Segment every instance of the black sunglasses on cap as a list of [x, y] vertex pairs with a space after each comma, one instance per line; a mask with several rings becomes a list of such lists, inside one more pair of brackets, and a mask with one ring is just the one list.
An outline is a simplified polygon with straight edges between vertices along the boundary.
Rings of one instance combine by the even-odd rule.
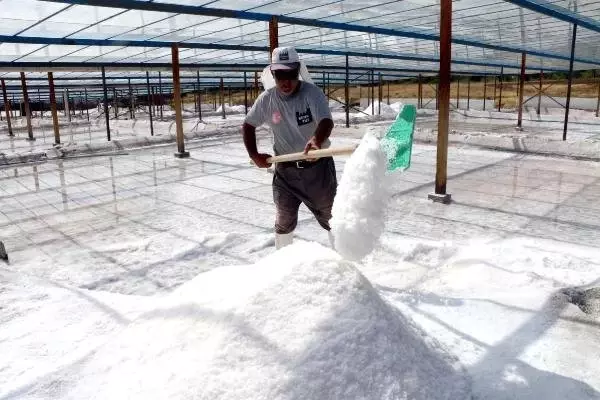
[[275, 79], [280, 81], [283, 80], [298, 80], [299, 73], [299, 69], [293, 69], [291, 70], [277, 70], [271, 71]]

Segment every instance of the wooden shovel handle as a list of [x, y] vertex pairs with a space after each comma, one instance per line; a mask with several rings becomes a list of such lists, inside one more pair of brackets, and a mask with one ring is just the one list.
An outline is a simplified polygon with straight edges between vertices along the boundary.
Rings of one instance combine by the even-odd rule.
[[282, 162], [297, 161], [311, 159], [315, 159], [324, 157], [328, 157], [338, 155], [345, 155], [353, 153], [357, 147], [357, 145], [351, 145], [353, 146], [340, 147], [323, 149], [315, 150], [310, 150], [307, 155], [302, 152], [293, 153], [282, 155], [275, 156], [267, 158], [267, 162], [271, 163]]

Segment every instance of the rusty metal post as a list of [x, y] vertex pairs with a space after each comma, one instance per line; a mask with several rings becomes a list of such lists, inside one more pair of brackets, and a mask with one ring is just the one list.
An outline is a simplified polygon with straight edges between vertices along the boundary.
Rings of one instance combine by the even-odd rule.
[[220, 95], [220, 103], [222, 110], [222, 119], [226, 119], [225, 105], [224, 103], [225, 101], [224, 96], [225, 98], [224, 89], [224, 84], [222, 76], [220, 79], [220, 87], [219, 91]]
[[113, 101], [115, 110], [115, 119], [119, 120], [118, 119], [118, 101], [116, 88], [113, 87]]
[[178, 158], [185, 158], [190, 156], [189, 152], [185, 151], [185, 147], [183, 131], [181, 93], [180, 76], [179, 53], [178, 44], [173, 43], [171, 47], [172, 59], [173, 92], [176, 122], [176, 138], [178, 151], [174, 156]]
[[460, 77], [461, 76], [457, 77], [457, 93], [456, 108], [459, 109], [460, 93]]
[[471, 82], [471, 78], [469, 75], [467, 78], [468, 89], [467, 92], [467, 110], [471, 109], [470, 108], [470, 92]]
[[536, 109], [538, 117], [539, 116], [541, 112], [541, 101], [543, 85], [543, 70], [540, 71], [539, 82], [538, 98], [537, 111]]
[[486, 107], [487, 88], [487, 75], [484, 75], [484, 86], [483, 103], [483, 111], [485, 111]]
[[348, 128], [350, 124], [349, 121], [350, 121], [349, 116], [350, 103], [349, 88], [349, 58], [348, 54], [346, 54], [345, 59], [345, 93], [345, 106], [346, 127]]
[[503, 87], [503, 67], [501, 67], [501, 72], [499, 80], [499, 86], [500, 84], [499, 93], [498, 112], [502, 111], [501, 110], [502, 99]]
[[450, 202], [451, 196], [446, 193], [447, 177], [447, 165], [448, 143], [450, 91], [451, 67], [451, 45], [452, 13], [452, 0], [441, 0], [440, 9], [440, 63], [439, 72], [440, 76], [439, 91], [438, 135], [437, 146], [436, 178], [435, 181], [435, 193], [429, 195], [428, 198], [434, 201], [446, 204]]
[[422, 108], [423, 104], [422, 93], [423, 95], [422, 86], [422, 76], [420, 73], [418, 76], [418, 93], [417, 98], [418, 96], [417, 103], [417, 108]]
[[379, 81], [378, 84], [378, 115], [381, 115], [381, 103], [383, 99], [382, 98], [382, 79], [380, 71], [378, 74]]
[[11, 118], [11, 105], [9, 101], [7, 96], [6, 87], [4, 79], [0, 80], [1, 85], [3, 94], [4, 109], [6, 116], [7, 123], [8, 129], [8, 135], [10, 136], [14, 136], [12, 129]]
[[152, 108], [152, 104], [151, 97], [152, 99], [150, 87], [149, 71], [146, 71], [146, 83], [147, 95], [149, 112], [149, 116], [150, 128], [151, 136], [154, 136], [153, 121]]
[[163, 119], [163, 97], [162, 84], [162, 80], [161, 71], [159, 71], [159, 85], [158, 89], [159, 93], [159, 103], [157, 106], [160, 110], [160, 116], [161, 122]]
[[270, 61], [272, 57], [272, 53], [275, 48], [279, 47], [278, 40], [278, 20], [276, 16], [272, 16], [269, 22], [269, 59]]
[[56, 102], [55, 93], [55, 89], [53, 77], [53, 72], [48, 72], [49, 91], [49, 95], [50, 105], [53, 122], [53, 127], [55, 140], [55, 144], [60, 144], [60, 138], [59, 123], [58, 119]]
[[32, 126], [31, 119], [31, 111], [30, 107], [26, 81], [24, 72], [20, 72], [22, 90], [23, 94], [24, 107], [26, 115], [27, 124], [28, 136], [27, 140], [34, 141], [35, 139], [33, 136]]
[[390, 83], [388, 80], [387, 85], [387, 104], [390, 105]]
[[596, 110], [595, 114], [597, 118], [598, 116], [599, 118], [600, 104], [600, 77], [598, 80], [598, 94]]
[[255, 98], [255, 101], [259, 94], [259, 88], [258, 77], [258, 73], [259, 72], [255, 71], [254, 76], [254, 81], [255, 95], [254, 100]]
[[84, 94], [85, 104], [87, 119], [88, 123], [90, 120], [89, 116], [89, 112], [88, 99], [87, 88], [84, 88]]
[[562, 141], [566, 141], [567, 135], [568, 122], [571, 96], [573, 73], [574, 57], [576, 41], [577, 25], [578, 24], [574, 24], [573, 27], [572, 36], [571, 49], [569, 69], [568, 81], [567, 94], [564, 124]]
[[524, 85], [525, 77], [526, 55], [523, 51], [521, 59], [521, 66], [519, 86], [519, 101], [518, 118], [517, 127], [522, 129], [523, 99]]
[[202, 102], [202, 92], [200, 80], [199, 71], [198, 69], [196, 79], [198, 90], [198, 116], [199, 120], [202, 120], [202, 108], [201, 110]]
[[247, 77], [247, 73], [248, 72], [244, 71], [244, 99], [245, 111], [245, 115], [249, 114], [248, 113], [248, 90]]
[[372, 111], [371, 115], [374, 115], [374, 102], [375, 98], [374, 89], [375, 84], [374, 79], [374, 71], [372, 68], [371, 73], [371, 113]]
[[110, 126], [109, 122], [110, 116], [109, 118], [108, 103], [108, 97], [106, 84], [105, 67], [103, 66], [101, 67], [102, 77], [103, 90], [104, 102], [104, 110], [106, 125], [107, 136], [107, 140], [110, 141], [111, 139]]

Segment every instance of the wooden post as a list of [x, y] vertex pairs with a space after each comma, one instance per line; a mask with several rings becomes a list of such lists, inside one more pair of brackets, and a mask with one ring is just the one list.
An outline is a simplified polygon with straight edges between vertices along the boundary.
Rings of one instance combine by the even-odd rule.
[[176, 124], [176, 138], [178, 151], [174, 156], [178, 158], [185, 158], [190, 156], [189, 152], [185, 151], [185, 147], [183, 131], [182, 111], [181, 104], [180, 68], [179, 67], [179, 51], [178, 44], [173, 43], [171, 47], [172, 59], [173, 90]]
[[576, 42], [577, 24], [574, 24], [573, 26], [571, 48], [571, 52], [570, 59], [568, 80], [567, 95], [565, 111], [565, 117], [564, 122], [563, 135], [562, 140], [566, 142], [567, 134], [568, 122], [570, 106], [571, 93], [572, 87], [573, 69], [575, 48]]
[[105, 67], [103, 66], [101, 67], [102, 77], [103, 90], [104, 102], [104, 110], [106, 125], [107, 136], [107, 140], [110, 141], [111, 139], [110, 126], [109, 122], [110, 116], [109, 118], [108, 103], [108, 97], [106, 84]]
[[147, 96], [149, 113], [150, 131], [152, 136], [154, 135], [153, 122], [152, 107], [152, 103], [151, 99], [152, 99], [150, 87], [149, 72], [150, 71], [146, 71], [146, 82]]
[[21, 81], [24, 103], [24, 107], [26, 115], [27, 124], [28, 136], [27, 140], [34, 141], [35, 139], [33, 136], [32, 126], [31, 119], [31, 113], [28, 94], [26, 81], [24, 72], [20, 72]]
[[6, 116], [7, 123], [8, 129], [8, 135], [10, 136], [14, 136], [12, 129], [11, 120], [11, 106], [7, 96], [5, 81], [3, 78], [2, 80], [0, 80], [1, 85], [3, 94], [4, 109]]
[[60, 138], [59, 123], [58, 119], [56, 102], [55, 93], [55, 88], [53, 78], [53, 72], [48, 72], [49, 91], [49, 95], [50, 105], [53, 122], [54, 135], [55, 139], [55, 144], [60, 144]]
[[440, 76], [439, 91], [438, 135], [437, 146], [436, 181], [435, 182], [435, 193], [428, 195], [429, 199], [446, 204], [450, 202], [451, 196], [446, 193], [447, 177], [448, 132], [449, 128], [450, 79], [451, 77], [451, 40], [452, 18], [452, 0], [441, 0], [440, 25], [440, 63], [439, 72]]
[[519, 86], [519, 101], [518, 118], [517, 127], [522, 129], [523, 99], [524, 85], [525, 77], [526, 55], [523, 51], [521, 59], [521, 66]]

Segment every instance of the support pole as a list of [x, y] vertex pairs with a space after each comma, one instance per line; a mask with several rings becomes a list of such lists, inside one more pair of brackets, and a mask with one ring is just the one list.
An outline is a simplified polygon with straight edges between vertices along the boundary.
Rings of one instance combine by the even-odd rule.
[[59, 123], [58, 119], [56, 102], [55, 93], [55, 89], [53, 77], [53, 72], [48, 72], [49, 91], [49, 95], [50, 105], [53, 122], [53, 127], [55, 140], [54, 144], [60, 144], [60, 138]]
[[387, 85], [387, 104], [390, 105], [390, 83], [388, 80]]
[[346, 54], [345, 61], [346, 61], [345, 76], [345, 101], [346, 105], [345, 109], [346, 117], [346, 127], [348, 128], [350, 124], [349, 121], [350, 121], [349, 116], [350, 103], [349, 92], [349, 58], [348, 54]]
[[279, 47], [278, 40], [278, 20], [276, 16], [272, 16], [269, 22], [269, 60], [271, 60], [273, 50], [278, 47]]
[[152, 107], [152, 103], [151, 99], [152, 99], [150, 87], [149, 71], [146, 71], [146, 84], [147, 94], [148, 104], [149, 114], [150, 128], [151, 136], [155, 135], [154, 134], [153, 124]]
[[118, 101], [116, 88], [113, 88], [113, 99], [115, 115], [115, 119], [119, 120], [118, 119]]
[[85, 104], [87, 119], [88, 123], [90, 121], [89, 112], [88, 101], [87, 88], [84, 88]]
[[423, 93], [422, 88], [422, 76], [420, 73], [418, 76], [418, 91], [417, 98], [418, 96], [417, 103], [417, 108], [422, 108], [423, 104], [422, 93]]
[[501, 74], [499, 80], [499, 87], [500, 85], [499, 92], [499, 97], [498, 108], [498, 112], [502, 111], [501, 110], [502, 99], [503, 85], [503, 67], [501, 67]]
[[101, 67], [102, 77], [103, 92], [104, 100], [104, 110], [106, 125], [107, 136], [107, 140], [110, 141], [111, 139], [110, 126], [109, 122], [110, 116], [109, 118], [108, 103], [108, 97], [106, 84], [105, 67], [103, 66]]
[[600, 77], [598, 80], [598, 96], [597, 100], [596, 113], [595, 112], [596, 117], [599, 117], [600, 105]]
[[201, 94], [202, 92], [200, 80], [199, 71], [197, 71], [196, 82], [197, 82], [198, 92], [198, 117], [201, 122], [202, 118], [202, 108], [201, 110], [202, 102], [202, 96]]
[[[537, 115], [539, 116], [541, 112], [541, 102], [543, 83], [543, 70], [540, 71], [539, 81], [538, 98], [537, 110]], [[599, 97], [600, 95], [600, 85], [599, 87]]]
[[470, 92], [471, 82], [471, 78], [469, 75], [467, 78], [468, 89], [467, 92], [467, 110], [471, 109], [470, 108]]
[[438, 135], [437, 146], [437, 159], [436, 170], [435, 193], [428, 196], [431, 200], [448, 204], [452, 197], [446, 193], [447, 177], [448, 132], [449, 128], [450, 81], [451, 75], [451, 50], [452, 8], [452, 0], [441, 0], [440, 23], [440, 63], [439, 72], [440, 76], [439, 91]]
[[563, 134], [562, 140], [566, 142], [567, 134], [568, 122], [570, 106], [571, 93], [572, 87], [573, 69], [575, 48], [576, 42], [577, 24], [574, 24], [573, 27], [572, 35], [571, 50], [569, 68], [568, 83], [566, 104]]
[[379, 72], [378, 75], [378, 81], [379, 79], [378, 88], [378, 115], [381, 115], [381, 103], [383, 100], [382, 85], [382, 81], [381, 72]]
[[161, 71], [159, 71], [159, 103], [156, 105], [159, 107], [160, 111], [160, 116], [161, 122], [163, 119], [163, 97], [162, 84], [162, 80]]
[[220, 103], [222, 110], [222, 119], [226, 119], [226, 114], [225, 110], [224, 97], [225, 97], [224, 92], [224, 86], [223, 77], [221, 77], [220, 80], [220, 91], [219, 89], [220, 97]]
[[519, 85], [519, 100], [518, 117], [517, 128], [522, 129], [522, 125], [523, 103], [523, 99], [524, 85], [525, 77], [526, 57], [526, 53], [523, 51], [521, 59], [521, 67]]
[[176, 124], [176, 138], [178, 151], [174, 156], [178, 158], [185, 158], [190, 156], [189, 152], [185, 151], [185, 147], [183, 131], [183, 127], [181, 101], [180, 71], [179, 60], [179, 51], [178, 44], [173, 43], [171, 47], [172, 59], [173, 90]]
[[130, 117], [131, 119], [135, 119], [134, 97], [131, 83], [131, 79], [128, 79], [129, 95], [129, 100]]
[[371, 115], [375, 115], [374, 112], [374, 98], [375, 100], [374, 88], [375, 84], [374, 79], [374, 71], [372, 68], [371, 73], [371, 111], [372, 111]]
[[21, 72], [20, 75], [23, 95], [24, 107], [26, 115], [27, 124], [28, 136], [27, 140], [33, 141], [34, 140], [32, 128], [31, 117], [31, 111], [30, 107], [26, 81], [24, 72]]
[[8, 129], [8, 135], [10, 136], [14, 136], [12, 129], [11, 118], [11, 106], [7, 96], [6, 87], [4, 79], [3, 79], [1, 80], [0, 81], [1, 85], [3, 94], [4, 109], [6, 116], [7, 123]]
[[459, 104], [460, 98], [460, 75], [457, 79], [457, 91], [456, 108], [458, 109], [460, 108]]
[[485, 111], [486, 107], [487, 88], [487, 75], [484, 75], [484, 86], [483, 103], [483, 111]]
[[249, 114], [248, 113], [248, 94], [247, 73], [248, 72], [244, 71], [244, 99], [245, 111], [245, 115]]
[[256, 72], [255, 70], [254, 77], [254, 85], [256, 93], [255, 96], [255, 100], [258, 97], [259, 93], [258, 73], [257, 70]]

